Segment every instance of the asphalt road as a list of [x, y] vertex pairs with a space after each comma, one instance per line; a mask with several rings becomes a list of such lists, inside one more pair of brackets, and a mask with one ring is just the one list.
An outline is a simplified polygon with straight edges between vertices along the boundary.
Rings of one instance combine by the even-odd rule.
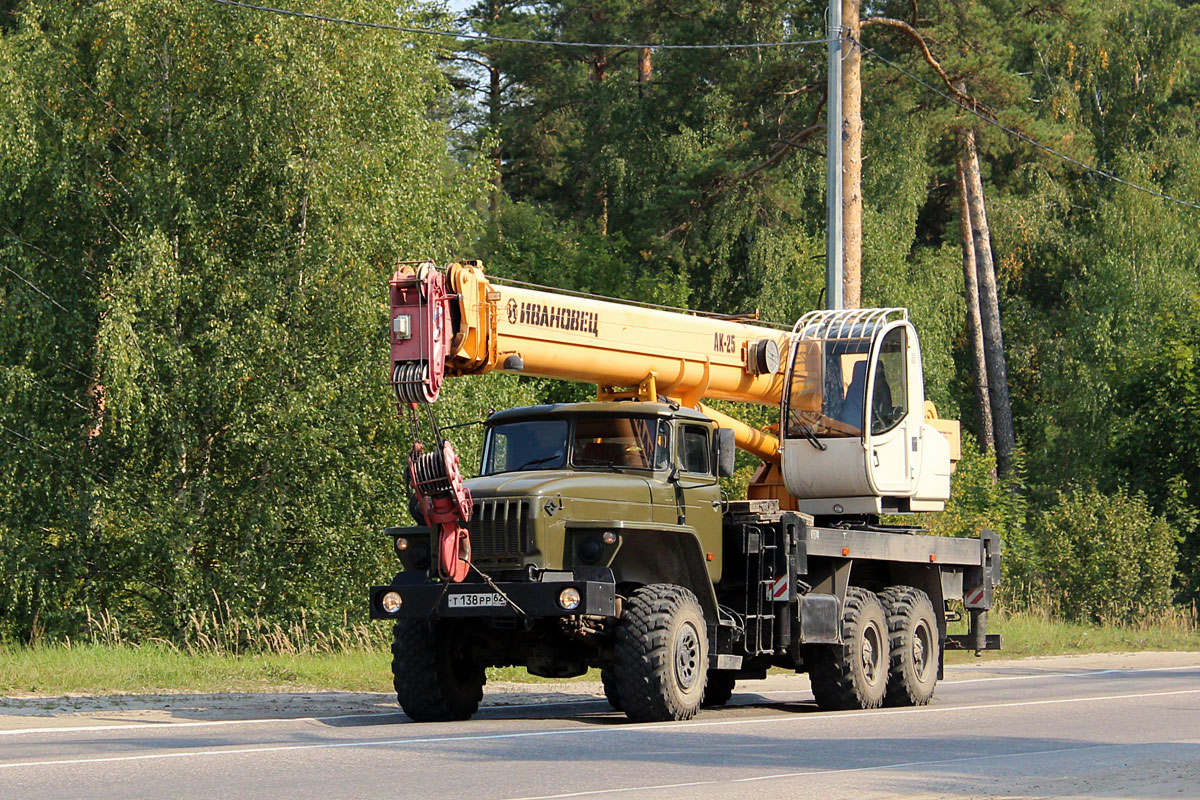
[[295, 719], [221, 719], [185, 722], [91, 715], [75, 724], [58, 717], [43, 727], [7, 725], [0, 711], [0, 798], [341, 798], [471, 798], [475, 800], [595, 797], [680, 798], [952, 798], [1200, 798], [1200, 654], [1166, 667], [1107, 668], [1031, 665], [1019, 661], [983, 671], [952, 667], [930, 707], [835, 713], [818, 712], [802, 677], [741, 685], [729, 707], [706, 711], [688, 723], [632, 725], [594, 698], [488, 707], [470, 722], [418, 725], [396, 712]]

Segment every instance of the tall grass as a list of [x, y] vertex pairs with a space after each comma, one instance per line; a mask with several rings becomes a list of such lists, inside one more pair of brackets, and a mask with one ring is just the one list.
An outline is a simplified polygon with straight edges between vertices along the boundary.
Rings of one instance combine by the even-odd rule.
[[[1070, 621], [1056, 614], [1050, 604], [1041, 604], [1019, 611], [994, 610], [989, 614], [988, 631], [1003, 636], [1003, 650], [986, 652], [985, 657], [992, 659], [1018, 658], [1036, 656], [1152, 650], [1159, 651], [1200, 651], [1200, 630], [1196, 606], [1175, 607], [1141, 615], [1132, 622], [1102, 624]], [[966, 624], [965, 620], [950, 625], [950, 633], [966, 633]], [[963, 660], [964, 655], [951, 652], [951, 663]]]
[[[290, 626], [255, 618], [237, 620], [223, 603], [216, 612], [196, 613], [187, 620], [185, 639], [179, 643], [158, 639], [142, 640], [127, 633], [118, 619], [104, 612], [90, 617], [86, 639], [0, 644], [0, 695], [124, 694], [318, 690], [390, 692], [389, 651], [391, 626], [384, 623], [348, 623], [334, 630], [316, 630], [308, 625], [304, 616]], [[988, 629], [1004, 637], [1004, 650], [984, 653], [985, 659], [1149, 650], [1200, 651], [1200, 633], [1195, 606], [1164, 610], [1118, 626], [1063, 621], [1047, 603], [1017, 612], [992, 611]], [[488, 670], [490, 680], [540, 682], [519, 668], [497, 668]], [[948, 652], [951, 664], [974, 660], [972, 653]], [[965, 620], [951, 625], [951, 633], [965, 632]], [[597, 680], [594, 669], [585, 679]]]
[[[330, 629], [310, 627], [306, 614], [301, 609], [299, 621], [286, 625], [258, 617], [242, 618], [232, 614], [229, 606], [218, 598], [213, 610], [195, 612], [186, 619], [179, 642], [158, 638], [144, 639], [127, 633], [118, 618], [103, 610], [97, 616], [88, 611], [85, 643], [109, 647], [137, 647], [147, 644], [192, 655], [235, 656], [254, 654], [299, 655], [333, 654], [362, 651], [377, 651], [386, 647], [390, 641], [390, 625], [350, 622], [346, 615], [341, 626]], [[69, 639], [63, 643], [68, 647], [72, 645]]]

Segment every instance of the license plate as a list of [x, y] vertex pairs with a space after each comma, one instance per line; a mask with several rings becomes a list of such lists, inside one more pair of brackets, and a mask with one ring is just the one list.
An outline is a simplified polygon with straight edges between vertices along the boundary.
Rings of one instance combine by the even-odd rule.
[[489, 592], [487, 593], [461, 593], [448, 595], [447, 604], [449, 608], [470, 608], [493, 607], [501, 607], [506, 605], [505, 600], [498, 594]]

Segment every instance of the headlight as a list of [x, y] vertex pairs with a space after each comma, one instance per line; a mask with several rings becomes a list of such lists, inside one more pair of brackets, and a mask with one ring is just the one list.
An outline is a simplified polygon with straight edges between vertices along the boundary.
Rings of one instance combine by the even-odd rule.
[[578, 552], [581, 559], [589, 564], [593, 564], [600, 560], [604, 552], [604, 547], [598, 539], [589, 537], [582, 540], [578, 546]]
[[404, 537], [397, 537], [394, 543], [395, 549], [398, 555], [409, 548], [409, 541]]
[[390, 591], [381, 596], [380, 604], [384, 611], [388, 613], [396, 613], [402, 607], [402, 599], [398, 592]]
[[578, 590], [573, 587], [567, 587], [560, 591], [558, 598], [559, 605], [564, 609], [569, 611], [574, 610], [579, 607], [581, 600], [581, 596]]
[[431, 551], [429, 545], [423, 542], [415, 542], [408, 551], [408, 556], [414, 568], [419, 569], [424, 569], [428, 567], [430, 563]]

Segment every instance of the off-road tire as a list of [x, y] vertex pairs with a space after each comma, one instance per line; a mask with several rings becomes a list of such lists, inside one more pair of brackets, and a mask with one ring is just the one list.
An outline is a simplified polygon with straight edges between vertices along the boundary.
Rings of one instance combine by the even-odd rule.
[[702, 706], [707, 707], [718, 707], [726, 705], [731, 697], [736, 684], [736, 677], [734, 673], [726, 670], [708, 670], [707, 681]]
[[908, 706], [929, 704], [936, 687], [940, 654], [939, 631], [933, 605], [925, 592], [910, 586], [892, 586], [880, 593], [879, 597], [887, 613], [890, 647], [890, 662], [888, 684], [884, 703], [889, 706]]
[[486, 680], [484, 666], [470, 654], [468, 638], [460, 625], [444, 620], [431, 624], [424, 620], [398, 620], [394, 628], [392, 671], [397, 699], [405, 714], [416, 722], [453, 721], [469, 719], [475, 712], [482, 698], [482, 688]]
[[691, 591], [672, 584], [651, 584], [636, 590], [629, 597], [617, 628], [613, 670], [621, 709], [635, 722], [686, 720], [696, 715], [704, 696], [708, 662], [707, 626], [699, 602]]
[[605, 697], [608, 702], [613, 709], [619, 711], [621, 710], [621, 706], [613, 668], [609, 667], [602, 667], [600, 674]]
[[889, 639], [886, 613], [878, 597], [870, 591], [856, 587], [849, 587], [842, 610], [842, 645], [809, 645], [804, 652], [814, 698], [823, 710], [869, 709], [882, 706], [887, 688], [889, 665]]

